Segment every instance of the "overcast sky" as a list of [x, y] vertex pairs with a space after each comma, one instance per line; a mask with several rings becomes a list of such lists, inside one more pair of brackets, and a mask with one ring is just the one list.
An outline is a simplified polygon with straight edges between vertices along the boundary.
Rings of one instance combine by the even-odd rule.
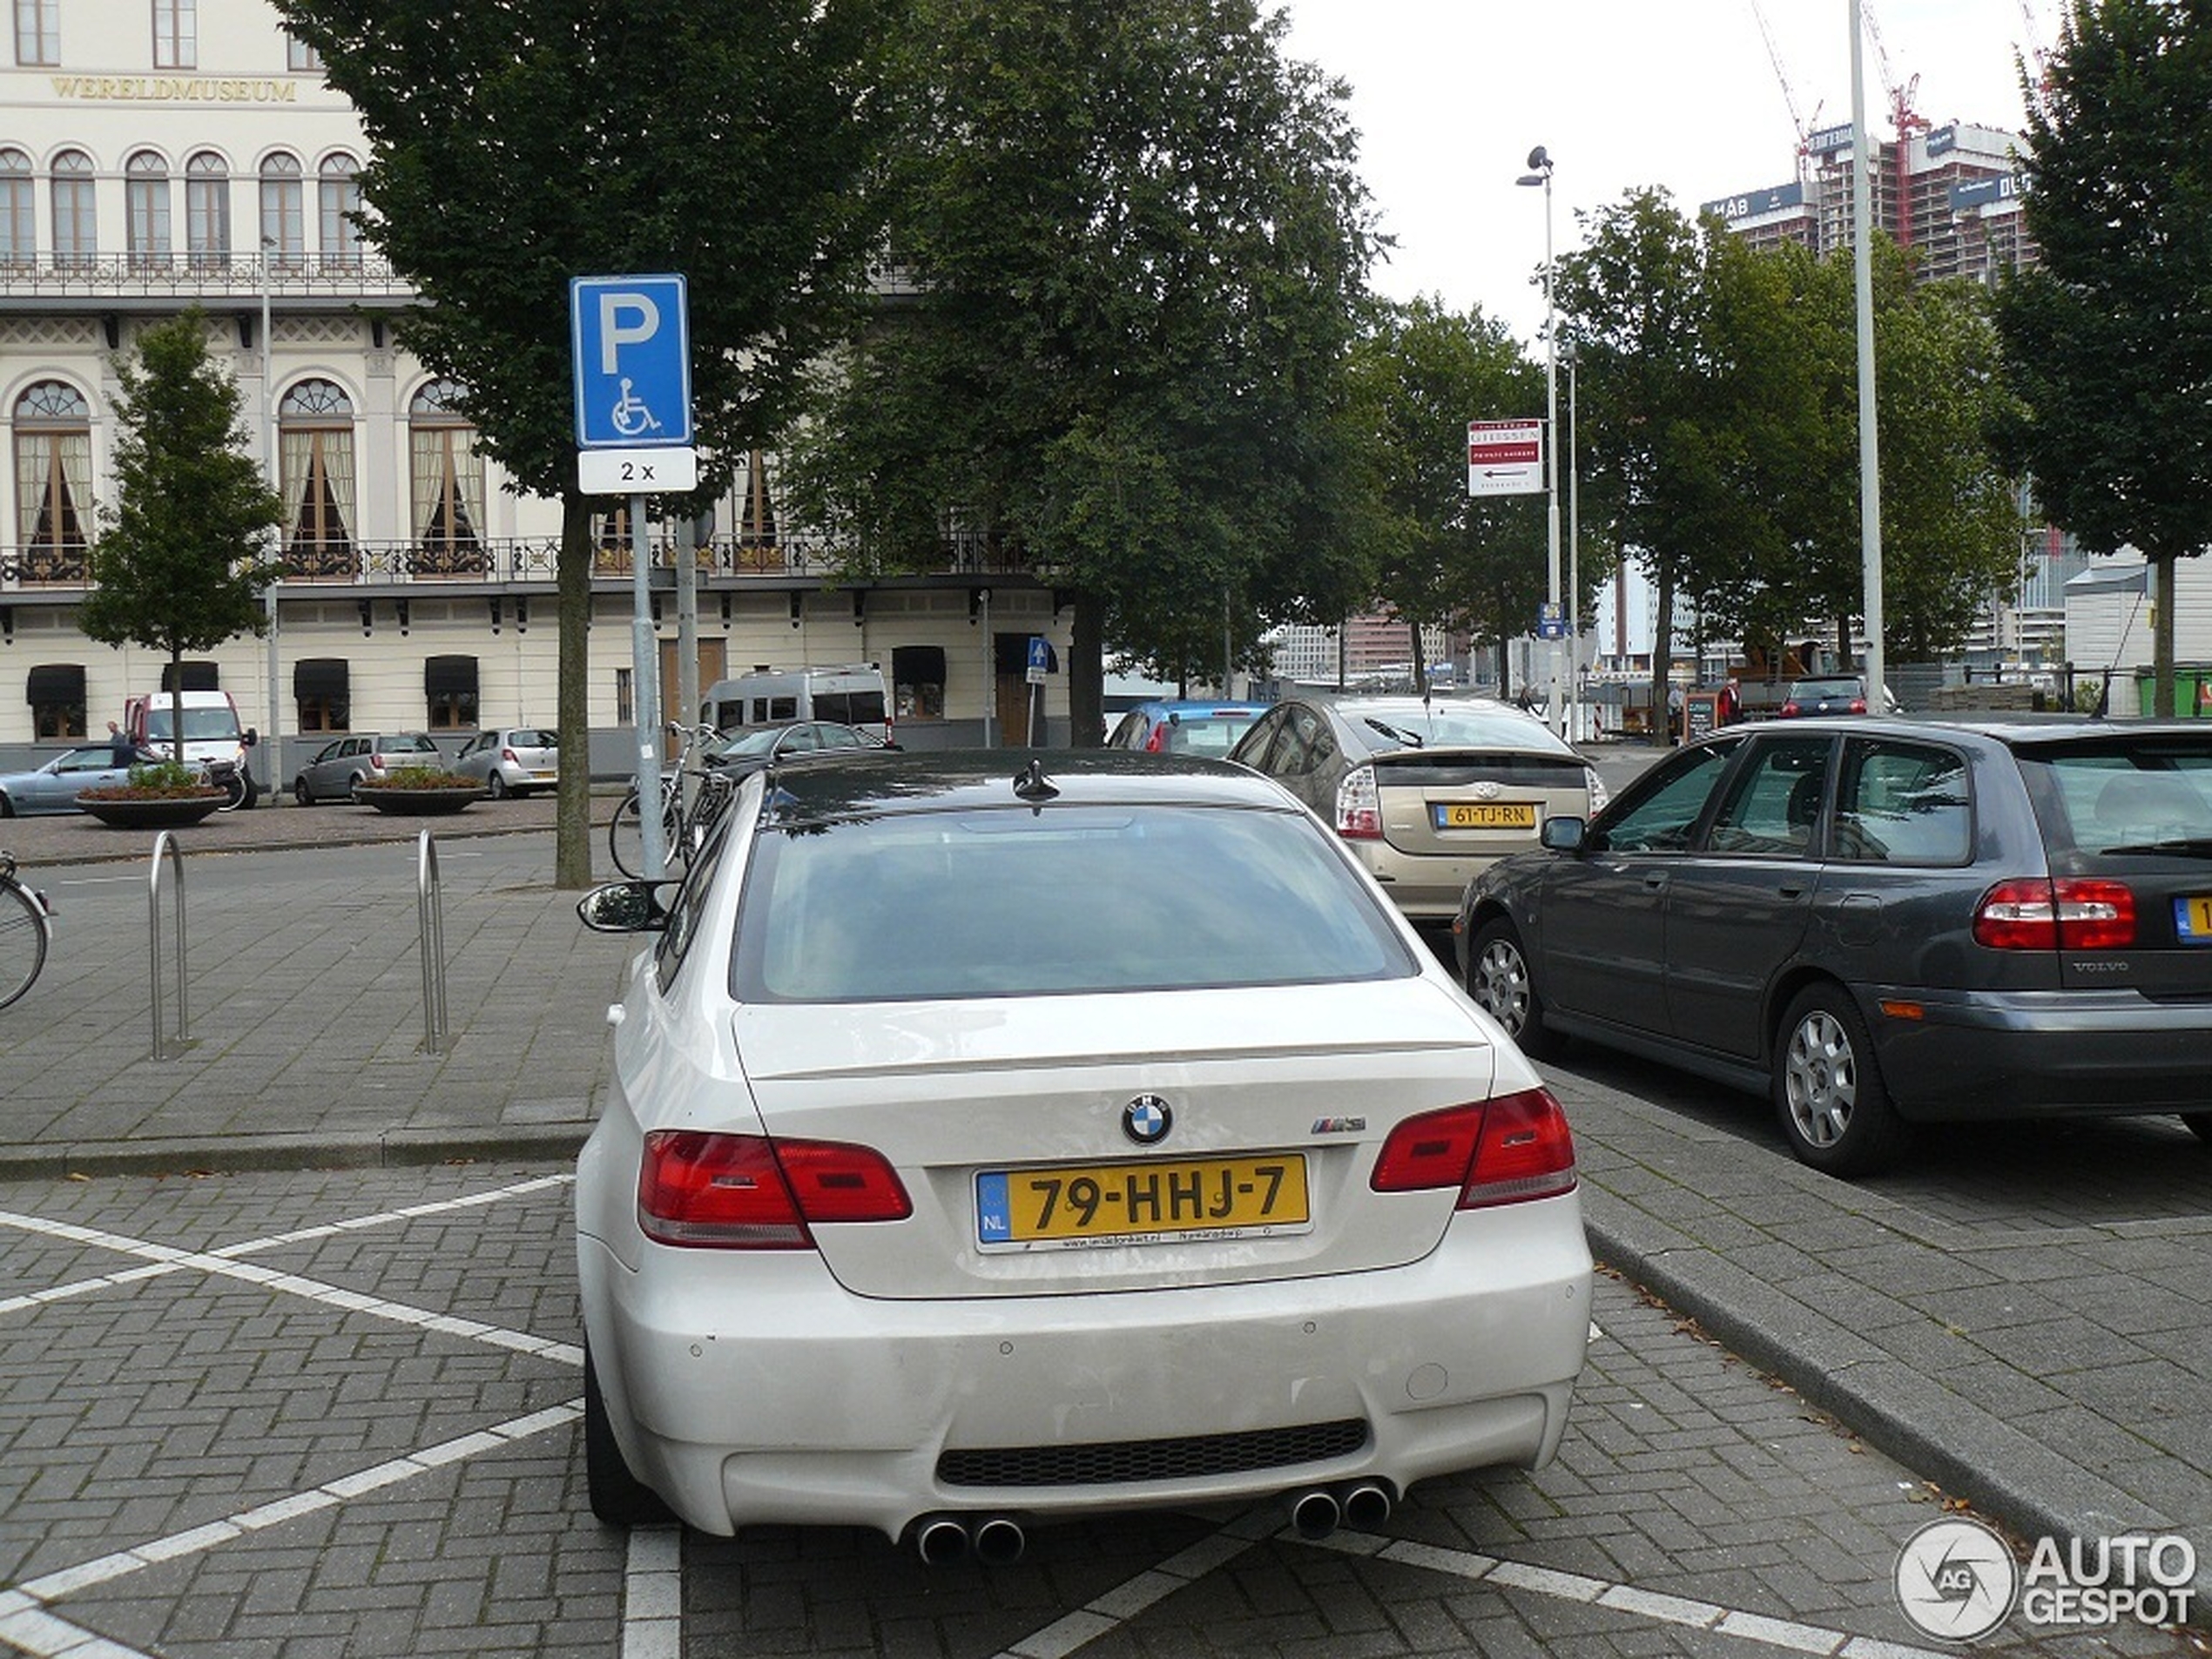
[[[1575, 211], [1603, 207], [1640, 185], [1663, 185], [1686, 212], [1705, 201], [1789, 181], [1798, 138], [1791, 107], [1809, 131], [1851, 121], [1850, 0], [1278, 0], [1292, 21], [1287, 51], [1350, 82], [1352, 119], [1362, 134], [1360, 169], [1396, 250], [1375, 274], [1375, 286], [1392, 298], [1435, 293], [1456, 311], [1478, 306], [1527, 341], [1541, 329], [1545, 218], [1542, 191], [1516, 186], [1532, 146], [1544, 145], [1554, 160], [1553, 236], [1561, 255], [1578, 246]], [[2013, 55], [2023, 44], [2054, 45], [2061, 0], [1860, 0], [1880, 39], [1864, 53], [1868, 124], [1885, 138], [1892, 132], [1883, 60], [1900, 86], [1918, 79], [1913, 105], [1927, 118], [2016, 129], [2023, 123]]]

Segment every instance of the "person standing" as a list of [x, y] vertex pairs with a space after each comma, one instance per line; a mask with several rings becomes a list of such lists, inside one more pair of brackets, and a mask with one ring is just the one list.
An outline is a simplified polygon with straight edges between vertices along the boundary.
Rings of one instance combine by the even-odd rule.
[[107, 723], [108, 741], [111, 755], [111, 765], [118, 769], [136, 765], [138, 752], [135, 742], [119, 728], [116, 721], [111, 720]]

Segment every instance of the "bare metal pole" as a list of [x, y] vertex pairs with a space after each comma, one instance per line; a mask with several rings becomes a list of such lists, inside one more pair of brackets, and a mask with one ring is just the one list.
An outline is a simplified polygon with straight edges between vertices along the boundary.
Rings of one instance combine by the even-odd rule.
[[[1853, 121], [1852, 173], [1861, 508], [1865, 621], [1867, 641], [1865, 665], [1867, 706], [1878, 711], [1884, 708], [1883, 566], [1871, 240], [1871, 172], [1868, 165], [1869, 134], [1865, 107], [1862, 0], [1847, 0], [1851, 34], [1851, 72]], [[1898, 142], [1909, 141], [1901, 132]]]

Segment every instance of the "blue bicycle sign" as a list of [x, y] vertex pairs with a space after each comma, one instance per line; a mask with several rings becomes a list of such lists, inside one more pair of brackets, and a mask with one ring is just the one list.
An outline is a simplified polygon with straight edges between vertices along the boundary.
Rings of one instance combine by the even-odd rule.
[[580, 448], [687, 447], [692, 444], [686, 281], [682, 275], [572, 278], [570, 293], [577, 441]]

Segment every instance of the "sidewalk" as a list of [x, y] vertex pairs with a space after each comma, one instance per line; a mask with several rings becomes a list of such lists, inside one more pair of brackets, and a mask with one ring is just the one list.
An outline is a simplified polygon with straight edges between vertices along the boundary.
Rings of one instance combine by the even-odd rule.
[[[1855, 1186], [1813, 1174], [1784, 1155], [1759, 1103], [1580, 1049], [1550, 1074], [1576, 1130], [1593, 1248], [1602, 1261], [1928, 1479], [2028, 1537], [2182, 1532], [2196, 1547], [2201, 1610], [2212, 1588], [2212, 1155], [2170, 1119], [2039, 1129], [1939, 1143], [1919, 1166]], [[416, 882], [419, 825], [293, 809], [233, 815], [222, 846], [194, 841], [185, 857], [191, 1048], [177, 1060], [152, 1060], [147, 848], [72, 837], [66, 857], [111, 847], [128, 861], [61, 863], [39, 819], [0, 826], [0, 837], [60, 906], [59, 933], [44, 978], [0, 1022], [0, 1179], [37, 1180], [111, 1171], [413, 1163], [494, 1155], [567, 1161], [583, 1141], [610, 1070], [605, 1019], [637, 941], [585, 932], [574, 917], [575, 894], [552, 888], [549, 805], [542, 819], [476, 809], [437, 826], [451, 1041], [426, 1054]]]

